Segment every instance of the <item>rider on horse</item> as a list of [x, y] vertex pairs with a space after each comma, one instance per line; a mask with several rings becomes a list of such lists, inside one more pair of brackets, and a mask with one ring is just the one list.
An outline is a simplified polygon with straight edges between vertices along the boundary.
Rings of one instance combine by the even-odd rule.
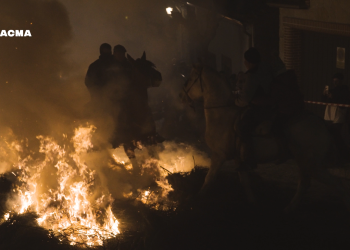
[[260, 54], [255, 48], [251, 48], [244, 53], [244, 63], [247, 69], [246, 78], [241, 90], [235, 99], [235, 104], [240, 107], [247, 107], [237, 127], [237, 133], [240, 139], [243, 152], [241, 156], [240, 168], [254, 169], [257, 165], [257, 161], [255, 155], [253, 141], [253, 132], [259, 123], [265, 119], [270, 114], [271, 100], [268, 96], [270, 91], [270, 87], [273, 77], [271, 70], [265, 64], [261, 63]]
[[153, 119], [151, 110], [148, 103], [148, 93], [147, 89], [152, 86], [148, 85], [154, 80], [149, 77], [149, 68], [153, 68], [153, 64], [147, 60], [145, 55], [140, 59], [134, 60], [129, 56], [125, 57], [126, 49], [121, 44], [114, 47], [113, 55], [115, 60], [114, 65], [115, 69], [114, 76], [114, 84], [117, 90], [114, 94], [115, 100], [114, 104], [116, 112], [113, 116], [114, 117], [115, 129], [112, 137], [110, 141], [113, 147], [115, 148], [123, 144], [126, 152], [130, 158], [134, 158], [134, 150], [138, 141], [144, 146], [153, 145], [159, 142], [155, 127], [155, 123]]
[[247, 107], [238, 125], [237, 131], [240, 139], [243, 151], [241, 158], [241, 168], [254, 169], [256, 166], [256, 162], [253, 141], [253, 134], [257, 126], [262, 122], [268, 120], [273, 123], [272, 129], [280, 147], [280, 155], [277, 163], [281, 163], [288, 159], [289, 155], [285, 136], [283, 130], [289, 119], [300, 113], [304, 110], [304, 98], [299, 88], [296, 75], [293, 70], [286, 70], [284, 63], [278, 56], [274, 56], [269, 64], [260, 63], [260, 54], [255, 48], [251, 48], [244, 53], [244, 63], [248, 70], [245, 74], [246, 78], [241, 91], [236, 94], [235, 104], [241, 107]]
[[[148, 104], [148, 99], [147, 88], [160, 85], [161, 79], [161, 74], [155, 70], [154, 64], [146, 60], [145, 52], [141, 59], [134, 60], [130, 56], [126, 57], [126, 49], [121, 45], [114, 46], [113, 54], [109, 44], [102, 44], [100, 49], [101, 57], [91, 64], [87, 73], [85, 83], [91, 95], [91, 100], [89, 110], [93, 111], [95, 122], [100, 122], [97, 126], [103, 130], [109, 130], [113, 127], [108, 139], [113, 148], [123, 145], [129, 158], [133, 158], [137, 142], [141, 142], [144, 146], [153, 145], [163, 140], [155, 131], [155, 125], [150, 108]], [[112, 121], [113, 125], [108, 120]]]

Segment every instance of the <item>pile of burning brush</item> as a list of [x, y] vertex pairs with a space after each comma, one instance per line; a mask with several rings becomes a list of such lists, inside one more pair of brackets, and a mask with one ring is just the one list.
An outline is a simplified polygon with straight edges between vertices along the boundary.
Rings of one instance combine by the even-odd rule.
[[[184, 164], [184, 159], [178, 157], [178, 162], [167, 163], [160, 160], [147, 160], [142, 163], [144, 173], [156, 173], [148, 187], [135, 188], [123, 193], [123, 198], [117, 200], [113, 199], [108, 187], [104, 186], [91, 158], [92, 146], [91, 138], [96, 128], [91, 125], [76, 128], [71, 139], [64, 135], [65, 143], [59, 144], [53, 138], [41, 136], [36, 137], [40, 142], [39, 152], [34, 152], [28, 149], [28, 141], [17, 141], [12, 133], [3, 136], [0, 145], [1, 159], [13, 169], [2, 177], [3, 191], [1, 198], [1, 224], [0, 228], [1, 236], [0, 245], [6, 244], [1, 241], [9, 239], [24, 229], [29, 238], [32, 233], [34, 241], [41, 234], [41, 242], [45, 242], [45, 249], [64, 249], [68, 247], [96, 247], [108, 244], [116, 244], [116, 240], [127, 237], [127, 231], [139, 232], [144, 229], [139, 227], [152, 227], [149, 217], [152, 210], [165, 214], [176, 211], [177, 201], [168, 198], [169, 192], [174, 191], [167, 178], [172, 171], [179, 172], [179, 165]], [[116, 156], [115, 152], [110, 154], [108, 165], [110, 170], [119, 173], [130, 171], [130, 164], [120, 156]], [[6, 249], [20, 249], [8, 245]], [[123, 228], [123, 234], [117, 238]]]

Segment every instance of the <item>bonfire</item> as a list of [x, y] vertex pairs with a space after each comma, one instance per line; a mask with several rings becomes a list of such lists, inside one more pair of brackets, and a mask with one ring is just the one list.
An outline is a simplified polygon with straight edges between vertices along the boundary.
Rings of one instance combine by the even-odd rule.
[[[71, 245], [84, 246], [90, 247], [103, 245], [104, 241], [120, 235], [119, 222], [112, 210], [113, 199], [107, 188], [101, 187], [96, 179], [96, 172], [86, 164], [85, 158], [93, 149], [92, 136], [96, 129], [92, 124], [76, 128], [71, 139], [64, 133], [65, 145], [60, 145], [51, 137], [40, 136], [36, 137], [40, 142], [39, 152], [40, 157], [34, 157], [35, 153], [28, 150], [28, 143], [24, 141], [19, 141], [3, 136], [4, 143], [1, 148], [3, 154], [13, 154], [17, 157], [12, 174], [16, 177], [16, 182], [12, 191], [11, 198], [7, 201], [9, 209], [2, 221], [6, 221], [16, 214], [37, 213], [37, 221], [40, 226], [51, 231], [61, 241], [68, 240]], [[133, 198], [156, 209], [166, 210], [175, 208], [176, 204], [167, 202], [167, 195], [173, 190], [166, 177], [169, 173], [183, 171], [185, 165], [184, 158], [177, 156], [174, 160], [168, 163], [153, 159], [145, 160], [142, 166], [144, 169], [151, 168], [157, 168], [157, 177], [155, 181], [160, 191], [155, 192], [149, 189], [138, 189], [136, 193], [123, 194], [127, 198]], [[118, 166], [122, 166], [128, 171], [132, 171], [132, 165], [124, 158], [114, 153], [112, 157]], [[52, 178], [56, 183], [45, 185], [45, 179]]]

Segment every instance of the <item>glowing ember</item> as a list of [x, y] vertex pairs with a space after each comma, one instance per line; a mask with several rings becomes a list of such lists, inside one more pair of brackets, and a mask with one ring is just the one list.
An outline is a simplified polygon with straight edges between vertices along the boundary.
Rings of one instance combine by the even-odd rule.
[[173, 8], [171, 7], [167, 7], [166, 10], [167, 14], [170, 15], [171, 15], [171, 14], [173, 10]]
[[4, 219], [7, 220], [9, 219], [10, 215], [11, 214], [7, 213], [4, 215]]
[[141, 200], [145, 205], [147, 203], [148, 197], [150, 193], [150, 191], [145, 191], [143, 195], [142, 196]]
[[130, 159], [124, 159], [119, 156], [115, 155], [117, 154], [112, 154], [113, 158], [117, 164], [122, 165], [126, 168], [124, 169], [131, 170], [133, 169], [133, 167], [130, 161], [128, 160]]

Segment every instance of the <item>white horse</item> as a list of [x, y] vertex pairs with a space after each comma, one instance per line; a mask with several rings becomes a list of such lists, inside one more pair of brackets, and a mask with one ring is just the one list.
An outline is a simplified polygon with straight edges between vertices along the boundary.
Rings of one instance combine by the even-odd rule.
[[[225, 80], [214, 70], [206, 66], [199, 64], [195, 64], [180, 96], [187, 101], [203, 101], [204, 105], [206, 122], [206, 131], [205, 136], [206, 142], [211, 151], [211, 165], [207, 174], [203, 185], [201, 189], [201, 194], [205, 193], [216, 178], [218, 171], [225, 161], [239, 157], [240, 153], [240, 149], [235, 130], [237, 124], [244, 109], [235, 105], [234, 100], [229, 86]], [[314, 115], [306, 113], [294, 118], [285, 129], [288, 140], [288, 146], [292, 154], [298, 165], [300, 178], [296, 193], [289, 205], [286, 207], [285, 212], [291, 212], [297, 207], [308, 189], [310, 185], [311, 177], [336, 189], [350, 211], [350, 197], [347, 192], [340, 179], [330, 174], [326, 168], [328, 158], [332, 153], [332, 146], [331, 137], [325, 125], [323, 120]], [[256, 156], [258, 163], [267, 163], [278, 159], [278, 145], [276, 139], [272, 137], [254, 137], [254, 141]], [[238, 170], [240, 180], [245, 189], [249, 201], [256, 202], [251, 188], [249, 171]]]

